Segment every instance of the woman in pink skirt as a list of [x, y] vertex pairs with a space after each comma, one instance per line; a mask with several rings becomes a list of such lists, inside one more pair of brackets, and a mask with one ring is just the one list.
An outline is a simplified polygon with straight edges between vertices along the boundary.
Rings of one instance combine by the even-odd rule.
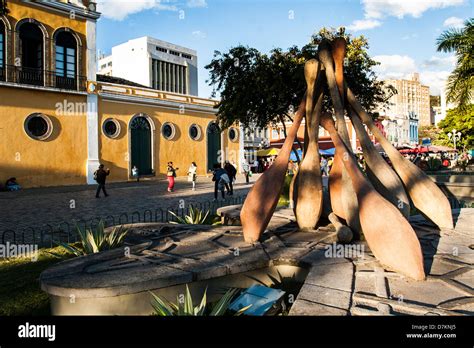
[[173, 168], [173, 162], [168, 162], [167, 168], [167, 172], [168, 186], [168, 192], [172, 192], [174, 188], [175, 183], [176, 171], [180, 168]]

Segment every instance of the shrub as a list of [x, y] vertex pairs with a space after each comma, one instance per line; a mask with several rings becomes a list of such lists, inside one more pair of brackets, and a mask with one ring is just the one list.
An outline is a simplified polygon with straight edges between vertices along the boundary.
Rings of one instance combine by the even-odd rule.
[[123, 244], [123, 242], [128, 230], [123, 228], [123, 226], [115, 227], [111, 232], [107, 233], [105, 231], [105, 226], [104, 221], [101, 220], [96, 229], [86, 229], [82, 230], [77, 226], [76, 226], [78, 234], [80, 238], [79, 245], [77, 246], [73, 244], [61, 243], [57, 243], [71, 253], [77, 256], [86, 255], [116, 248]]
[[210, 225], [220, 225], [221, 223], [218, 217], [213, 217], [209, 215], [211, 211], [208, 211], [205, 213], [201, 210], [190, 205], [189, 206], [188, 214], [183, 217], [178, 216], [178, 215], [171, 211], [168, 212], [175, 217], [177, 221], [169, 221], [169, 223], [176, 224], [189, 224]]
[[[154, 310], [154, 315], [161, 316], [223, 316], [227, 314], [231, 302], [240, 289], [229, 289], [219, 300], [216, 304], [211, 307], [207, 302], [207, 288], [205, 291], [199, 305], [194, 308], [192, 297], [187, 284], [186, 286], [186, 292], [183, 300], [181, 301], [177, 298], [177, 303], [172, 303], [164, 299], [163, 299], [151, 292], [153, 299], [151, 304]], [[236, 315], [240, 315], [246, 311], [250, 306], [246, 306], [234, 314]]]

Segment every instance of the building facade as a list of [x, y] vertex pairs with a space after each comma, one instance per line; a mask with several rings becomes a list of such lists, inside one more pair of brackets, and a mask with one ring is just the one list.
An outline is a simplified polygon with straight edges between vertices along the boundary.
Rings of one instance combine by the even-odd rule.
[[7, 2], [9, 13], [0, 17], [1, 56], [0, 61], [0, 183], [14, 176], [23, 187], [94, 184], [93, 174], [100, 162], [111, 169], [110, 181], [126, 181], [131, 179], [131, 169], [135, 164], [143, 176], [165, 177], [167, 161], [173, 161], [178, 170], [178, 176], [185, 176], [192, 160], [198, 164], [198, 174], [203, 175], [216, 163], [229, 159], [239, 162], [239, 130], [237, 126], [221, 133], [215, 122], [215, 101], [190, 95], [158, 91], [154, 89], [97, 81], [96, 36], [96, 22], [100, 15], [89, 1], [27, 2], [12, 0]]
[[99, 59], [99, 74], [110, 75], [126, 79], [150, 88], [173, 93], [186, 94], [197, 96], [198, 92], [197, 51], [160, 40], [148, 36], [130, 40], [128, 42], [112, 47], [112, 55]]
[[396, 88], [397, 94], [393, 95], [389, 101], [391, 105], [387, 109], [379, 111], [380, 115], [386, 120], [387, 135], [389, 140], [398, 146], [407, 145], [414, 145], [418, 144], [418, 127], [431, 125], [433, 124], [432, 115], [430, 108], [430, 98], [429, 87], [421, 84], [419, 80], [419, 73], [414, 73], [410, 79], [392, 80], [385, 80], [384, 82]]

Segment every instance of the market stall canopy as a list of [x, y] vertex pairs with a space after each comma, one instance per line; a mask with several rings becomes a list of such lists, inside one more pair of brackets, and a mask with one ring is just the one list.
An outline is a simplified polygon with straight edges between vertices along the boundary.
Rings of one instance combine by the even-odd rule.
[[446, 146], [436, 145], [431, 145], [429, 146], [423, 146], [412, 148], [399, 149], [400, 153], [407, 153], [412, 154], [423, 153], [427, 153], [432, 152], [430, 153], [447, 152], [456, 152], [456, 150], [452, 148]]
[[279, 149], [275, 148], [271, 148], [267, 149], [262, 149], [257, 151], [257, 156], [259, 157], [274, 156], [278, 155], [279, 151]]
[[447, 146], [435, 145], [429, 145], [428, 148], [430, 152], [455, 152], [457, 151], [453, 148]]
[[[326, 150], [319, 149], [319, 153], [322, 155], [327, 156], [334, 156], [335, 154], [335, 148], [331, 148]], [[293, 161], [297, 161], [296, 155], [295, 155], [294, 151], [292, 151], [290, 156], [290, 160]], [[300, 157], [300, 161], [302, 158], [302, 153], [301, 149], [297, 149], [298, 156]]]

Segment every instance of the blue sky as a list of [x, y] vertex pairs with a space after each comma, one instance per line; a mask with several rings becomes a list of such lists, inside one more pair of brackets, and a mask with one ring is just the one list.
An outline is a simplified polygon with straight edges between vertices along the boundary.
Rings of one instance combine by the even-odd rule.
[[430, 86], [431, 94], [439, 94], [441, 86], [453, 67], [454, 59], [451, 55], [436, 52], [435, 43], [441, 32], [449, 27], [459, 26], [466, 18], [473, 17], [473, 0], [278, 0], [99, 0], [99, 9], [103, 14], [98, 24], [98, 49], [107, 54], [111, 52], [111, 47], [128, 40], [146, 35], [194, 49], [198, 52], [199, 76], [199, 96], [209, 98], [212, 88], [205, 83], [209, 73], [203, 68], [212, 58], [214, 50], [224, 51], [239, 44], [249, 45], [265, 53], [275, 47], [287, 48], [292, 45], [302, 46], [307, 43], [312, 34], [325, 26], [346, 26], [353, 35], [365, 35], [369, 40], [371, 56], [383, 64], [377, 69], [380, 79], [406, 77], [408, 73], [419, 72], [422, 82]]

